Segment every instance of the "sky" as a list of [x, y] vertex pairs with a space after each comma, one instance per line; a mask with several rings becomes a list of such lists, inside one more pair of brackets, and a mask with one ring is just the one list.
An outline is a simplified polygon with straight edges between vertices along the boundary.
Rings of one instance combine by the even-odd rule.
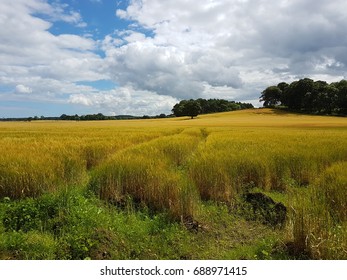
[[145, 115], [170, 114], [173, 105], [183, 99], [198, 98], [220, 98], [250, 103], [259, 107], [259, 96], [266, 87], [284, 81], [289, 83], [304, 77], [332, 82], [347, 78], [347, 2], [342, 0], [139, 0], [0, 0], [0, 117], [59, 116], [63, 114], [87, 114], [102, 113], [106, 115]]

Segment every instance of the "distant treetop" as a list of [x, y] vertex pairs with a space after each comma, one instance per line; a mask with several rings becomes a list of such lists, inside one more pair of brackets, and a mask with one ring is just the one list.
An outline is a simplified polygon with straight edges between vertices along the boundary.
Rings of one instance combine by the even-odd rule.
[[208, 100], [200, 98], [195, 100], [193, 99], [187, 100], [183, 100], [176, 104], [174, 106], [172, 110], [173, 114], [177, 117], [182, 116], [189, 116], [192, 118], [200, 114], [204, 114], [220, 112], [224, 112], [237, 110], [244, 109], [254, 108], [252, 104], [225, 100], [223, 99], [208, 99]]
[[325, 81], [315, 81], [308, 78], [304, 78], [289, 84], [282, 82], [277, 85], [273, 85], [266, 88], [261, 94], [260, 101], [264, 103], [264, 107], [283, 107], [292, 110], [318, 114], [324, 114], [347, 115], [347, 80], [342, 80], [339, 82], [334, 82], [329, 84]]

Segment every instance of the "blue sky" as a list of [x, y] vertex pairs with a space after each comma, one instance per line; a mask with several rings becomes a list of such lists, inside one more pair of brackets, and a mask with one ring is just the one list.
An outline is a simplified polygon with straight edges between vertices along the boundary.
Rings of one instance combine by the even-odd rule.
[[[129, 1], [100, 0], [87, 0], [79, 1], [77, 0], [73, 1], [60, 1], [60, 2], [68, 5], [67, 11], [75, 11], [80, 14], [82, 19], [86, 26], [81, 28], [81, 27], [62, 22], [58, 22], [52, 26], [50, 30], [52, 33], [57, 35], [66, 33], [79, 34], [88, 34], [95, 39], [102, 40], [106, 35], [114, 33], [117, 30], [127, 30], [129, 26], [132, 22], [127, 20], [121, 19], [116, 16], [116, 9], [126, 9]], [[57, 3], [57, 1], [47, 1], [51, 4]]]
[[193, 98], [222, 98], [253, 103], [257, 107], [260, 93], [265, 87], [284, 81], [289, 82], [304, 77], [331, 82], [347, 78], [347, 39], [345, 32], [347, 25], [346, 0], [275, 0], [200, 0], [130, 0], [126, 1], [110, 0], [0, 0], [0, 106], [0, 117], [57, 116], [64, 114], [76, 114], [102, 113], [108, 115], [128, 114], [145, 115], [168, 114], [175, 103], [182, 99]]

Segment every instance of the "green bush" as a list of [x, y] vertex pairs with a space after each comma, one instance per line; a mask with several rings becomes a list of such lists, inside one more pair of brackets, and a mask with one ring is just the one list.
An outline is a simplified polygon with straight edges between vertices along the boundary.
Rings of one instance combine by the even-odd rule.
[[30, 198], [15, 202], [6, 204], [5, 212], [3, 218], [3, 224], [6, 231], [20, 231], [27, 232], [33, 230], [45, 230], [50, 228], [54, 225], [52, 223], [57, 215], [59, 210], [59, 206], [56, 200], [49, 196], [45, 196], [38, 199], [34, 199]]

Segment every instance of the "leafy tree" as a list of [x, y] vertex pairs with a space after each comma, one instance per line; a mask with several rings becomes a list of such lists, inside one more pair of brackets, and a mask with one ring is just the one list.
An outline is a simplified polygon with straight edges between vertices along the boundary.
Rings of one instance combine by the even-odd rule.
[[[252, 104], [248, 103], [244, 103], [232, 101], [230, 101], [223, 99], [207, 99], [200, 98], [196, 100], [190, 99], [192, 100], [183, 100], [176, 104], [174, 106], [172, 110], [173, 114], [178, 117], [181, 116], [191, 116], [190, 112], [197, 111], [196, 115], [199, 114], [205, 114], [219, 112], [223, 112], [236, 110], [254, 108]], [[188, 112], [187, 110], [188, 107]]]
[[272, 107], [280, 104], [281, 103], [282, 95], [282, 90], [277, 86], [270, 86], [263, 91], [259, 100], [264, 102], [264, 107]]
[[338, 94], [338, 89], [333, 85], [326, 84], [325, 88], [324, 86], [324, 92], [323, 90], [318, 94], [317, 99], [317, 112], [322, 113], [330, 114], [334, 111], [337, 106]]
[[298, 110], [296, 109], [301, 109], [303, 106], [303, 101], [305, 94], [309, 92], [312, 93], [314, 85], [314, 81], [308, 78], [305, 78], [298, 81], [295, 81], [289, 85], [283, 97], [283, 101], [284, 105], [288, 106], [288, 108]]
[[192, 120], [196, 116], [201, 113], [202, 109], [198, 101], [191, 99], [185, 103], [183, 110], [183, 114], [187, 116], [190, 116]]
[[250, 109], [254, 108], [253, 104], [249, 103], [236, 102], [234, 108], [235, 110], [246, 109]]
[[283, 92], [285, 92], [289, 86], [290, 85], [285, 82], [281, 82], [276, 86]]
[[68, 118], [69, 117], [65, 114], [62, 114], [60, 117], [61, 120], [67, 120]]
[[337, 98], [336, 103], [336, 110], [341, 114], [347, 114], [347, 81], [345, 80], [341, 80], [340, 82], [336, 83], [334, 83], [335, 86], [338, 90]]
[[264, 107], [270, 107], [280, 105], [287, 107], [290, 110], [301, 111], [313, 113], [326, 114], [347, 114], [347, 81], [345, 80], [329, 84], [325, 81], [314, 81], [308, 78], [304, 78], [297, 81], [293, 81], [290, 85], [284, 82], [279, 83], [277, 86], [271, 86], [267, 88], [261, 93], [260, 100], [264, 102]]
[[185, 112], [184, 111], [185, 104], [187, 103], [187, 100], [183, 100], [179, 102], [180, 103], [175, 104], [172, 110], [173, 114], [178, 117], [183, 116], [184, 116]]

